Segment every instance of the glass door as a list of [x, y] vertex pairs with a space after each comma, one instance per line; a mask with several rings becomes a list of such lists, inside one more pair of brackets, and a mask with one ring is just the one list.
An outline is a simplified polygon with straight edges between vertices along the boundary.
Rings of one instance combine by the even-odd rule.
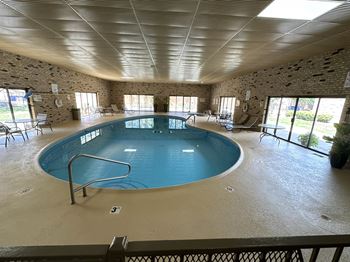
[[314, 147], [316, 138], [313, 135], [311, 138], [311, 135], [319, 103], [319, 98], [299, 98], [298, 101], [296, 110], [295, 115], [293, 127], [291, 134], [290, 141], [303, 146], [308, 147]]
[[312, 138], [315, 140], [313, 146], [314, 149], [323, 153], [328, 154], [333, 144], [328, 142], [323, 139], [324, 136], [328, 136], [332, 137], [336, 134], [336, 130], [333, 123], [339, 123], [344, 105], [345, 101], [345, 98], [320, 98], [317, 114], [312, 134], [313, 136]]
[[284, 127], [284, 129], [280, 129], [276, 130], [276, 134], [275, 135], [281, 138], [288, 140], [290, 135], [291, 128], [293, 123], [294, 112], [296, 107], [297, 99], [295, 98], [291, 98], [285, 97], [281, 99], [278, 121], [277, 120], [277, 125], [280, 126]]
[[84, 116], [88, 116], [94, 114], [96, 111], [97, 106], [98, 108], [97, 94], [95, 93], [88, 93], [76, 92], [75, 95], [77, 108], [80, 108], [81, 110], [81, 115]]
[[187, 113], [192, 112], [190, 113], [195, 113], [197, 112], [198, 102], [198, 97], [182, 96], [169, 96], [169, 112], [182, 112]]
[[270, 97], [267, 110], [265, 124], [282, 126], [286, 129], [278, 129], [274, 134], [269, 130], [265, 130], [269, 133], [285, 140], [314, 150], [328, 155], [332, 145], [323, 139], [324, 136], [334, 136], [336, 132], [334, 124], [339, 122], [346, 98], [331, 98], [309, 97], [298, 97], [294, 98], [282, 97]]
[[[282, 98], [278, 97], [270, 97], [269, 99], [268, 108], [266, 116], [265, 123], [276, 127], [278, 119], [279, 118], [279, 114]], [[270, 134], [274, 134], [273, 131], [273, 129], [267, 129], [266, 132]]]

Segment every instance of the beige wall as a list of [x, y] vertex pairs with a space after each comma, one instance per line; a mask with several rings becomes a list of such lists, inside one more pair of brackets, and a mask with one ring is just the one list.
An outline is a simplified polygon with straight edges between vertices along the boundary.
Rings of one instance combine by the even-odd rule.
[[212, 103], [221, 96], [236, 96], [241, 102], [241, 106], [234, 111], [236, 120], [242, 113], [242, 107], [244, 98], [247, 90], [251, 90], [251, 98], [249, 102], [249, 107], [248, 114], [259, 116], [262, 122], [264, 107], [267, 96], [336, 96], [347, 97], [347, 105], [343, 108], [347, 108], [350, 104], [350, 88], [344, 88], [344, 84], [347, 73], [350, 71], [350, 48], [343, 50], [337, 50], [320, 55], [305, 59], [243, 75], [228, 80], [215, 85], [212, 90], [211, 103], [211, 108], [215, 110], [217, 106]]
[[121, 82], [111, 82], [111, 88], [110, 86], [111, 96], [111, 102], [117, 104], [118, 108], [123, 108], [123, 98], [124, 94], [147, 94], [154, 95], [156, 100], [160, 100], [162, 104], [163, 103], [168, 100], [169, 95], [192, 96], [196, 96], [200, 98], [204, 98], [205, 101], [203, 102], [198, 101], [198, 112], [202, 112], [209, 109], [210, 101], [211, 89], [211, 85], [180, 84], [175, 84], [167, 83], [169, 84], [153, 83], [143, 83]]
[[[42, 96], [42, 102], [34, 102], [35, 113], [47, 113], [50, 121], [56, 123], [71, 120], [71, 108], [75, 107], [75, 99], [74, 92], [78, 91], [85, 92], [98, 92], [100, 104], [107, 107], [110, 103], [109, 98], [109, 82], [105, 80], [100, 79], [47, 63], [21, 56], [5, 52], [0, 51], [0, 87], [19, 88], [32, 88], [34, 94], [38, 94]], [[59, 95], [52, 95], [50, 83], [58, 83], [59, 91]], [[54, 102], [56, 98], [61, 98], [63, 102], [62, 108], [57, 108]]]

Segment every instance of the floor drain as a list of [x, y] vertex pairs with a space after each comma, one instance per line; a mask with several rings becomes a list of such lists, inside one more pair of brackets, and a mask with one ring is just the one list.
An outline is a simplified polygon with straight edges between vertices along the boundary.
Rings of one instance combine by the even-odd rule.
[[122, 207], [120, 206], [113, 206], [110, 210], [110, 212], [109, 213], [113, 215], [118, 215], [121, 211]]
[[332, 219], [326, 215], [322, 214], [324, 215], [321, 215], [321, 218], [327, 221], [330, 221]]
[[225, 188], [228, 192], [232, 193], [234, 190], [234, 188], [230, 186], [228, 186]]
[[28, 187], [29, 188], [25, 188], [17, 192], [17, 194], [22, 195], [31, 191], [32, 189]]

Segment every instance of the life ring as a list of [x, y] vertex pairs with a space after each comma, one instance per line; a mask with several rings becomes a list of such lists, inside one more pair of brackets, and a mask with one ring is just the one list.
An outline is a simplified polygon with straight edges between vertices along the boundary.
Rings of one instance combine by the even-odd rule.
[[59, 108], [63, 106], [63, 104], [62, 99], [56, 98], [54, 102], [55, 102], [56, 107]]
[[247, 112], [249, 108], [249, 106], [247, 102], [246, 101], [243, 105], [243, 109], [242, 107], [243, 112]]

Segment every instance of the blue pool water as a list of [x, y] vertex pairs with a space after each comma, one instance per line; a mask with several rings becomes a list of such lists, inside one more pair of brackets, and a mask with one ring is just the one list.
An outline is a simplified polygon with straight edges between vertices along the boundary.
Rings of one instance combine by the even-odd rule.
[[[68, 180], [68, 171], [67, 167], [69, 159], [73, 156], [80, 153], [90, 154], [98, 156], [130, 163], [133, 167], [130, 176], [124, 179], [97, 183], [91, 186], [96, 187], [122, 189], [137, 189], [166, 187], [186, 184], [218, 175], [233, 166], [238, 160], [240, 156], [240, 149], [234, 142], [220, 135], [204, 130], [187, 126], [182, 118], [163, 116], [143, 116], [145, 117], [129, 118], [92, 127], [77, 133], [50, 146], [40, 155], [39, 160], [41, 167], [49, 174], [59, 179]], [[127, 172], [127, 167], [92, 159], [80, 158], [73, 163], [73, 181], [77, 184], [82, 184], [97, 178], [105, 178], [123, 175]]]

